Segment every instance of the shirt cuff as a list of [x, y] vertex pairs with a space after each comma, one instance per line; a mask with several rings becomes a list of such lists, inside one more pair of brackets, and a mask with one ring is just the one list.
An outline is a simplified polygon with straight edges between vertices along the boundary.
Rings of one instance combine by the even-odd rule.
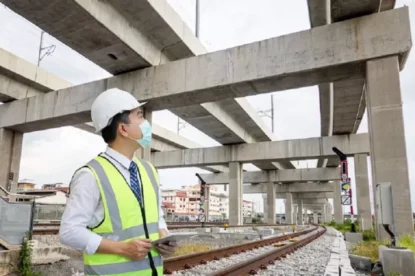
[[163, 220], [159, 220], [159, 229], [163, 229], [167, 231], [168, 234], [169, 232], [166, 222]]
[[93, 255], [97, 250], [103, 238], [100, 236], [94, 233], [90, 238], [88, 241], [87, 245], [84, 252], [89, 255]]

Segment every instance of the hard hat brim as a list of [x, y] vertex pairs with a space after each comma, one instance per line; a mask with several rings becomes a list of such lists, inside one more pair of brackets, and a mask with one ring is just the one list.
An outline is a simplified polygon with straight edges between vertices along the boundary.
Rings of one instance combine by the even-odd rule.
[[113, 114], [115, 115], [111, 118], [110, 119], [105, 127], [100, 130], [96, 130], [95, 133], [96, 134], [101, 134], [103, 129], [110, 124], [114, 116], [116, 116], [116, 115], [126, 111], [130, 111], [137, 108], [142, 106], [146, 104], [148, 102], [142, 102], [138, 104], [138, 105], [131, 109], [127, 110], [123, 110], [116, 114]]

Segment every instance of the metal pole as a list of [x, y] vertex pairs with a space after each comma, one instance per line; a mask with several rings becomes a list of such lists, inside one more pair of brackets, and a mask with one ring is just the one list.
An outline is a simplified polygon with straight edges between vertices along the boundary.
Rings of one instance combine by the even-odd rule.
[[44, 31], [41, 31], [40, 45], [39, 45], [38, 60], [37, 64], [38, 68], [41, 60], [41, 54], [43, 43], [43, 39]]
[[274, 107], [273, 94], [271, 94], [271, 113], [272, 129], [272, 133], [274, 133]]
[[200, 24], [200, 4], [199, 0], [196, 0], [196, 13], [195, 34], [197, 38], [199, 38]]

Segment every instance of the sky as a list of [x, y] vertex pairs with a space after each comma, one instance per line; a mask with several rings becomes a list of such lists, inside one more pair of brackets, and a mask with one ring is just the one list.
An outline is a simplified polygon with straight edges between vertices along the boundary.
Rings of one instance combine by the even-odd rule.
[[[281, 1], [271, 0], [200, 0], [200, 40], [210, 52], [303, 30], [310, 28], [306, 1], [302, 0], [285, 1], [282, 9]], [[24, 134], [23, 149], [20, 170], [20, 179], [26, 178], [34, 180], [38, 184], [62, 182], [68, 184], [74, 171], [107, 147], [100, 137], [72, 127], [63, 127]], [[273, 93], [274, 97], [274, 133], [280, 140], [307, 138], [320, 136], [320, 120], [318, 90], [316, 86]], [[44, 46], [57, 45], [54, 53], [41, 61], [40, 66], [75, 85], [100, 79], [112, 75], [49, 35], [44, 34]], [[0, 3], [0, 47], [35, 64], [37, 60], [41, 30]], [[405, 68], [401, 73], [401, 82], [409, 172], [412, 191], [415, 184], [415, 124], [411, 123], [415, 116], [415, 77], [415, 54], [411, 53]], [[184, 185], [197, 184], [196, 172], [204, 173], [205, 171], [194, 168], [160, 170], [161, 185], [166, 188], [179, 188]], [[195, 0], [167, 0], [193, 31], [195, 24]], [[204, 146], [215, 146], [220, 144], [190, 125], [180, 130], [181, 135]], [[173, 131], [177, 131], [177, 117], [168, 111], [158, 111], [153, 114], [153, 122]], [[257, 111], [270, 109], [270, 93], [246, 98]], [[409, 6], [411, 18], [412, 37], [415, 37], [415, 0], [397, 0], [396, 7]], [[257, 206], [257, 211], [262, 211], [262, 195], [244, 195], [244, 199], [253, 200]], [[349, 170], [352, 181], [352, 188], [355, 189], [353, 158], [349, 158]], [[365, 115], [358, 133], [367, 132], [367, 119]], [[301, 167], [315, 167], [316, 161], [301, 162]], [[284, 212], [283, 200], [277, 200], [277, 212]], [[271, 128], [271, 120], [267, 117], [263, 117], [264, 122]], [[415, 195], [411, 195], [413, 209], [415, 206]], [[253, 170], [253, 166], [245, 165], [244, 169]], [[369, 161], [369, 178], [370, 176], [370, 159]]]

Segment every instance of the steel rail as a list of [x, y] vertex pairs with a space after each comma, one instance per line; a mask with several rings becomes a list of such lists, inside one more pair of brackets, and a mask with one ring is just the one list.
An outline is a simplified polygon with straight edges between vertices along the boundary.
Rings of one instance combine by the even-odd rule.
[[280, 247], [251, 258], [249, 258], [244, 261], [228, 267], [219, 271], [209, 274], [212, 276], [234, 276], [253, 275], [257, 274], [259, 269], [263, 270], [267, 268], [268, 265], [273, 265], [275, 260], [279, 260], [286, 257], [286, 255], [291, 253], [316, 239], [325, 233], [327, 229], [323, 228], [325, 229], [314, 234], [304, 238], [297, 242]]
[[228, 257], [234, 254], [238, 254], [249, 250], [256, 249], [260, 247], [275, 244], [273, 243], [284, 241], [296, 237], [307, 234], [319, 228], [314, 226], [314, 228], [307, 230], [299, 232], [290, 233], [286, 235], [275, 237], [268, 238], [257, 241], [250, 242], [216, 249], [207, 251], [184, 255], [176, 257], [168, 258], [164, 260], [164, 274], [170, 274], [174, 272], [174, 271], [178, 271], [191, 268], [196, 265], [205, 264], [209, 261], [213, 260], [217, 260]]

